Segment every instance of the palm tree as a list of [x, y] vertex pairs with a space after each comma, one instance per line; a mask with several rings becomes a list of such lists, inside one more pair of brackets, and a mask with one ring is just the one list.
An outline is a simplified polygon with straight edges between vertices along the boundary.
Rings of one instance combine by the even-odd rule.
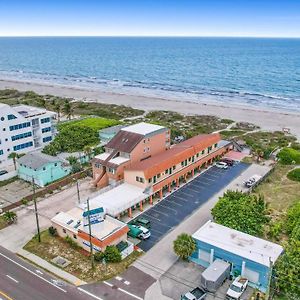
[[58, 122], [60, 122], [61, 112], [61, 106], [59, 102], [57, 101], [55, 101], [54, 104], [54, 109], [57, 114]]
[[72, 120], [71, 119], [74, 114], [74, 108], [70, 101], [68, 100], [66, 100], [64, 104], [63, 111], [68, 120]]
[[10, 153], [8, 157], [9, 159], [13, 159], [14, 167], [15, 170], [17, 170], [16, 163], [16, 159], [18, 158], [18, 154], [14, 152], [13, 152], [11, 153]]
[[92, 153], [93, 152], [91, 147], [89, 146], [85, 146], [84, 149], [84, 153], [87, 157], [89, 161]]
[[193, 238], [189, 234], [183, 233], [181, 233], [173, 243], [173, 248], [176, 255], [177, 255], [184, 260], [187, 260], [189, 256], [193, 255], [192, 254], [196, 249], [196, 244]]
[[11, 211], [6, 211], [8, 212], [5, 212], [3, 216], [5, 220], [8, 223], [6, 224], [11, 224], [16, 222], [17, 220], [17, 214], [15, 212]]

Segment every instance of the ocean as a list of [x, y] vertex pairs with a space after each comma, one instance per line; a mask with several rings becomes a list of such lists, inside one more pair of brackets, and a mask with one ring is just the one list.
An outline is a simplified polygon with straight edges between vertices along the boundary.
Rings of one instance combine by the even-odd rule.
[[137, 95], [153, 96], [163, 98], [207, 103], [214, 102], [230, 105], [235, 104], [267, 108], [274, 108], [286, 110], [300, 111], [300, 39], [227, 38], [162, 38], [90, 37], [4, 38], [0, 39], [0, 79], [24, 80], [51, 84], [55, 83], [79, 87], [99, 89], [105, 91]]

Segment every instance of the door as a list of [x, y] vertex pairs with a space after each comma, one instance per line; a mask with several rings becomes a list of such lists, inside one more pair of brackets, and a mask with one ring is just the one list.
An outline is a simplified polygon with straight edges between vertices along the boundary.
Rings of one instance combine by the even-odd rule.
[[259, 273], [255, 271], [248, 268], [245, 268], [243, 276], [245, 277], [251, 282], [255, 284], [257, 284], [259, 281]]

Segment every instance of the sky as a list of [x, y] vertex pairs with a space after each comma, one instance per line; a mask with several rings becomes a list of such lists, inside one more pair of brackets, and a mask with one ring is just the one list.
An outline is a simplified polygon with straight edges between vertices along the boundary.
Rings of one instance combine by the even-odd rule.
[[0, 36], [226, 36], [257, 37], [300, 37], [300, 0], [169, 0], [28, 0], [0, 0]]

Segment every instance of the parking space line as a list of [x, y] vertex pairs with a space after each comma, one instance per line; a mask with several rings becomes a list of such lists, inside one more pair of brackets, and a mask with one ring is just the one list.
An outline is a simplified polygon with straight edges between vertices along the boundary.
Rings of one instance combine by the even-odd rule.
[[185, 202], [188, 202], [188, 200], [177, 195], [176, 194], [176, 198], [178, 198]]
[[175, 201], [172, 201], [167, 198], [164, 200], [173, 204], [175, 204], [181, 207], [184, 206]]
[[157, 206], [161, 206], [169, 210], [171, 210], [175, 212], [175, 214], [177, 214], [177, 210], [164, 205], [161, 203]]

